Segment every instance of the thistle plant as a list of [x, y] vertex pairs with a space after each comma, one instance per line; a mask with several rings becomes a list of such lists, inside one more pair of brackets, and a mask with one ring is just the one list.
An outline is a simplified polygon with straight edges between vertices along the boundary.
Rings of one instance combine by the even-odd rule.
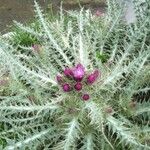
[[6, 150], [46, 150], [50, 149], [55, 150], [112, 150], [121, 150], [125, 149], [134, 150], [146, 150], [150, 149], [150, 127], [149, 120], [150, 108], [149, 95], [150, 75], [149, 56], [150, 46], [148, 41], [149, 29], [149, 17], [139, 20], [133, 24], [127, 25], [122, 19], [122, 10], [116, 1], [108, 1], [106, 14], [101, 16], [94, 15], [88, 10], [83, 9], [79, 12], [75, 11], [70, 11], [64, 14], [61, 8], [59, 16], [51, 22], [43, 13], [35, 0], [35, 11], [37, 15], [38, 24], [38, 29], [15, 22], [18, 27], [23, 32], [35, 38], [38, 43], [31, 43], [23, 45], [19, 42], [15, 43], [14, 36], [7, 38], [1, 37], [0, 40], [0, 134], [0, 148]]

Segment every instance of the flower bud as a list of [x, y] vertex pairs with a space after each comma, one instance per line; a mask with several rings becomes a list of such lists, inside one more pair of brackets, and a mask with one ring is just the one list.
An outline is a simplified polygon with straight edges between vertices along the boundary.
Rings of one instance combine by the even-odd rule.
[[1, 79], [0, 82], [0, 86], [4, 86], [8, 84], [9, 78], [5, 78], [7, 79]]
[[63, 79], [61, 75], [57, 75], [56, 78], [57, 82], [60, 83], [64, 80]]
[[67, 83], [66, 83], [62, 85], [63, 91], [66, 92], [70, 92], [71, 90], [71, 88], [69, 84]]
[[81, 82], [77, 82], [74, 87], [77, 91], [80, 91], [82, 88], [82, 83]]
[[31, 47], [33, 48], [33, 52], [38, 53], [39, 54], [42, 50], [42, 46], [38, 44], [35, 44]]
[[101, 73], [97, 70], [94, 71], [94, 72], [90, 74], [87, 78], [87, 82], [88, 84], [92, 84], [96, 81], [100, 74]]
[[104, 13], [99, 10], [98, 9], [95, 13], [96, 16], [99, 17], [105, 16], [104, 15]]
[[105, 110], [106, 113], [111, 114], [113, 113], [113, 111], [112, 107], [107, 107]]
[[68, 111], [69, 114], [73, 114], [79, 111], [75, 108], [69, 108]]
[[100, 75], [100, 74], [99, 70], [95, 70], [93, 74], [94, 74], [97, 79]]
[[65, 68], [64, 72], [65, 76], [70, 77], [72, 76], [72, 70], [69, 68]]
[[82, 99], [85, 101], [89, 100], [90, 97], [89, 94], [83, 94]]
[[132, 101], [129, 103], [129, 107], [131, 108], [135, 108], [137, 103], [138, 102]]

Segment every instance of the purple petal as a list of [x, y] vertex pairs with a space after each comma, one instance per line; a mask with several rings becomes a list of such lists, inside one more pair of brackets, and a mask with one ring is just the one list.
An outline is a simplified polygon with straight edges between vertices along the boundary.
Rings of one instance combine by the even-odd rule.
[[85, 74], [85, 69], [82, 64], [78, 64], [72, 71], [74, 79], [77, 81], [81, 81], [83, 78]]

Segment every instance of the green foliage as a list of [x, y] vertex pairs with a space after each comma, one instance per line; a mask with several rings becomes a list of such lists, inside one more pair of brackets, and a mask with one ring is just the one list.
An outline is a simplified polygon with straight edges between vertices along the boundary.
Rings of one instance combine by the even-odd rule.
[[[37, 23], [27, 26], [21, 24], [16, 22], [17, 28], [14, 32], [13, 36], [8, 38], [0, 37], [0, 148], [6, 150], [13, 150], [17, 149], [26, 150], [46, 150], [50, 149], [55, 150], [73, 150], [77, 149], [82, 150], [111, 150], [109, 149], [120, 150], [127, 149], [132, 150], [137, 149], [146, 150], [150, 149], [150, 129], [149, 125], [150, 103], [149, 99], [150, 85], [150, 68], [149, 64], [150, 52], [150, 46], [148, 41], [149, 33], [149, 26], [150, 18], [147, 16], [128, 26], [122, 19], [122, 10], [115, 1], [108, 1], [108, 8], [105, 16], [97, 17], [88, 10], [74, 11], [70, 11], [65, 14], [61, 11], [59, 16], [52, 20], [43, 14], [37, 2], [35, 2], [35, 11], [37, 15]], [[71, 67], [78, 63], [84, 64], [87, 72], [96, 69], [101, 70], [101, 78], [89, 88], [85, 91], [91, 95], [89, 101], [82, 101], [75, 92], [69, 93], [64, 93], [56, 81], [56, 75], [62, 72], [66, 66]], [[37, 51], [33, 49], [32, 44], [40, 44], [40, 48]]]
[[107, 62], [107, 61], [109, 57], [109, 56], [104, 53], [102, 54], [101, 55], [99, 51], [98, 53], [97, 51], [96, 56], [99, 60], [101, 60], [102, 63]]
[[33, 36], [28, 33], [25, 32], [21, 30], [17, 27], [14, 29], [15, 34], [13, 36], [13, 42], [16, 44], [18, 44], [26, 46], [30, 46], [36, 43], [38, 43], [37, 39]]

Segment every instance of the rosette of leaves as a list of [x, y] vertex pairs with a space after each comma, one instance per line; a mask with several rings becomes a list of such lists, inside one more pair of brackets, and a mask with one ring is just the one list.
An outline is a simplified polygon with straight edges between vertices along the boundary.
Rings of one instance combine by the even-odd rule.
[[[82, 10], [79, 12], [68, 12], [69, 20], [64, 19], [66, 17], [61, 10], [60, 17], [54, 21], [50, 21], [45, 17], [36, 1], [35, 2], [35, 9], [40, 27], [38, 31], [33, 28], [17, 23], [18, 27], [29, 34], [36, 37], [37, 40], [41, 42], [41, 46], [25, 46], [13, 43], [1, 37], [0, 40], [0, 82], [0, 94], [0, 139], [1, 149], [8, 150], [13, 150], [17, 149], [26, 150], [41, 150], [45, 149], [60, 150], [71, 150], [76, 149], [85, 150], [115, 149], [119, 150], [126, 149], [150, 149], [150, 134], [149, 119], [150, 107], [149, 96], [144, 96], [149, 94], [150, 77], [149, 55], [150, 46], [146, 41], [149, 34], [147, 24], [150, 20], [149, 18], [138, 21], [131, 25], [125, 25], [122, 20], [122, 11], [115, 1], [108, 2], [108, 7], [106, 15], [101, 18], [97, 18], [88, 11]], [[71, 68], [77, 64], [83, 64], [85, 71], [88, 75], [95, 70], [99, 70], [102, 74], [94, 83], [88, 86], [85, 85], [85, 92], [91, 96], [85, 101], [79, 95], [78, 91], [64, 92], [60, 87], [56, 79], [57, 73], [61, 74], [66, 67]], [[97, 53], [108, 56], [104, 63], [97, 55]], [[23, 51], [18, 51], [18, 47], [20, 47]], [[79, 85], [75, 88], [79, 91]], [[4, 84], [7, 78], [7, 85]]]

